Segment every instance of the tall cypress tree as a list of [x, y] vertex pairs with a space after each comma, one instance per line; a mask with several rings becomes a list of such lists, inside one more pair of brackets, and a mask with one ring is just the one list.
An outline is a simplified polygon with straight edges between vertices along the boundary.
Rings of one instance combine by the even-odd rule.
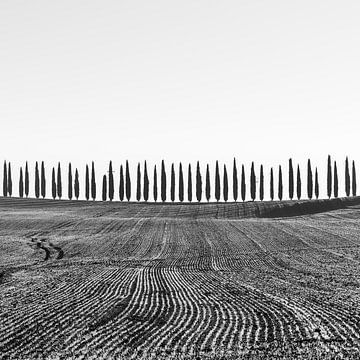
[[254, 163], [253, 161], [251, 167], [250, 184], [250, 188], [252, 201], [254, 201], [256, 197], [256, 179], [254, 167]]
[[5, 160], [4, 162], [3, 179], [3, 196], [6, 197], [7, 197], [8, 193], [8, 188], [7, 190], [8, 185], [7, 174], [7, 165]]
[[172, 162], [171, 171], [171, 182], [170, 189], [171, 201], [174, 202], [175, 198], [175, 174], [174, 165]]
[[315, 173], [315, 186], [314, 190], [316, 199], [318, 199], [319, 195], [319, 190], [318, 175], [317, 167], [316, 166]]
[[12, 195], [12, 181], [11, 168], [11, 164], [9, 161], [8, 166], [8, 184], [7, 188], [9, 196], [11, 197]]
[[223, 183], [223, 197], [225, 202], [227, 202], [228, 198], [228, 179], [226, 166], [224, 163]]
[[161, 167], [161, 198], [162, 202], [165, 202], [166, 200], [166, 172], [165, 167], [164, 160], [162, 160]]
[[22, 167], [20, 167], [20, 171], [19, 186], [19, 197], [22, 198], [23, 198], [24, 190], [23, 176], [23, 172]]
[[46, 195], [46, 183], [45, 170], [44, 161], [42, 161], [41, 166], [41, 195], [43, 198], [44, 199]]
[[102, 201], [106, 201], [107, 197], [107, 180], [106, 175], [103, 175], [102, 192]]
[[233, 164], [233, 198], [235, 202], [237, 201], [238, 197], [238, 178], [237, 171], [236, 160], [234, 157]]
[[75, 179], [74, 188], [75, 196], [76, 200], [78, 200], [80, 191], [79, 186], [79, 177], [78, 170], [76, 167], [75, 174]]
[[55, 201], [57, 195], [56, 182], [55, 172], [55, 168], [53, 166], [52, 171], [52, 196]]
[[25, 172], [25, 177], [24, 186], [25, 192], [25, 196], [28, 197], [29, 191], [29, 175], [28, 168], [28, 164], [26, 161]]
[[335, 160], [334, 163], [334, 197], [337, 198], [338, 196], [338, 180], [337, 165]]
[[136, 197], [137, 201], [140, 201], [141, 199], [141, 174], [140, 163], [138, 163], [137, 170], [137, 186]]
[[191, 164], [189, 164], [188, 169], [188, 201], [191, 202], [192, 200], [192, 179]]
[[40, 184], [39, 175], [38, 162], [36, 162], [35, 169], [35, 194], [36, 198], [39, 198], [40, 192]]
[[352, 161], [352, 196], [356, 196], [357, 190], [356, 174], [355, 163], [356, 162]]
[[147, 202], [149, 197], [149, 181], [147, 169], [147, 164], [145, 160], [144, 165], [144, 176], [143, 183], [144, 181], [143, 188], [143, 196], [145, 201]]
[[120, 165], [120, 173], [119, 190], [119, 197], [120, 201], [123, 201], [124, 199], [124, 180], [123, 167], [124, 166]]
[[345, 190], [346, 196], [349, 196], [350, 194], [350, 177], [349, 166], [348, 157], [346, 157], [345, 166]]
[[92, 162], [91, 180], [91, 196], [93, 200], [94, 202], [96, 198], [96, 184], [95, 169], [94, 162]]
[[87, 164], [86, 166], [85, 183], [85, 197], [88, 202], [90, 195], [90, 187], [89, 172], [89, 168]]
[[327, 173], [327, 195], [329, 199], [331, 198], [332, 190], [332, 175], [331, 158], [329, 154], [328, 156]]
[[60, 200], [62, 196], [62, 185], [61, 176], [61, 172], [60, 161], [58, 164], [57, 181], [57, 193]]
[[245, 169], [243, 164], [242, 166], [241, 183], [241, 193], [242, 201], [245, 201], [246, 195], [246, 188], [245, 173]]
[[274, 199], [274, 182], [273, 169], [271, 166], [270, 175], [270, 196], [272, 202]]
[[154, 166], [153, 183], [153, 196], [155, 203], [157, 200], [158, 196], [157, 179], [157, 174], [156, 165]]
[[308, 159], [307, 174], [307, 189], [308, 197], [311, 201], [313, 194], [313, 181], [311, 165], [310, 159]]
[[280, 201], [282, 201], [283, 193], [283, 187], [282, 172], [281, 165], [279, 165], [279, 173], [278, 190], [278, 197]]
[[206, 177], [205, 192], [207, 201], [209, 202], [211, 194], [210, 181], [210, 175], [209, 168], [209, 164], [207, 164], [206, 173]]
[[68, 170], [68, 196], [69, 200], [72, 200], [73, 192], [73, 185], [72, 174], [72, 170], [71, 163], [69, 163]]
[[131, 195], [131, 184], [130, 173], [128, 161], [126, 161], [125, 176], [125, 191], [127, 200], [130, 201]]
[[174, 164], [171, 164], [171, 170], [170, 187], [170, 195], [171, 201], [175, 202], [175, 173]]
[[263, 165], [261, 165], [260, 168], [260, 187], [259, 191], [260, 201], [263, 201], [264, 197], [264, 178], [263, 169]]
[[297, 169], [297, 197], [299, 201], [301, 198], [301, 177], [300, 168], [298, 164]]
[[198, 202], [200, 202], [202, 197], [202, 181], [200, 168], [199, 161], [197, 162], [196, 179], [196, 197]]
[[179, 168], [179, 198], [180, 202], [183, 202], [184, 198], [184, 183], [183, 174], [182, 165], [180, 161]]
[[220, 199], [220, 179], [219, 168], [218, 161], [216, 161], [215, 178], [215, 198], [218, 202]]
[[113, 174], [112, 161], [110, 161], [109, 164], [109, 195], [109, 199], [111, 202], [114, 198], [114, 179]]
[[292, 160], [290, 157], [289, 162], [289, 197], [292, 201], [294, 194], [294, 178], [293, 169]]

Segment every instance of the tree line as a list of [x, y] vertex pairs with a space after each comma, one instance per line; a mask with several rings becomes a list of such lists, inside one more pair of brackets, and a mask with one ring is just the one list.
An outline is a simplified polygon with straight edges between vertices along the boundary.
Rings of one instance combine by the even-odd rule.
[[[162, 160], [159, 180], [156, 164], [154, 167], [152, 177], [152, 189], [151, 189], [146, 160], [142, 168], [138, 162], [136, 176], [136, 201], [148, 201], [150, 192], [151, 191], [155, 202], [160, 200], [164, 203], [167, 199], [167, 175], [164, 160]], [[263, 202], [264, 196], [264, 172], [263, 165], [260, 165], [258, 178], [252, 161], [250, 172], [250, 185], [246, 182], [245, 166], [241, 165], [241, 173], [239, 178], [236, 160], [234, 158], [232, 170], [232, 194], [234, 201], [238, 201], [239, 194], [242, 201], [246, 201], [247, 191], [247, 185], [250, 186], [250, 197], [252, 201], [258, 199]], [[191, 164], [188, 165], [187, 174], [187, 189], [185, 189], [184, 178], [182, 163], [180, 164], [176, 175], [174, 164], [171, 164], [170, 183], [170, 202], [176, 201], [176, 187], [178, 191], [178, 201], [193, 202], [193, 177]], [[206, 165], [205, 183], [203, 187], [203, 177], [198, 160], [195, 171], [195, 198], [198, 202], [202, 201], [203, 194], [208, 202], [210, 201], [212, 185], [209, 164]], [[294, 172], [292, 158], [288, 161], [288, 193], [289, 199], [302, 199], [302, 177], [299, 164]], [[216, 161], [214, 179], [214, 193], [216, 201], [220, 201], [222, 195], [225, 202], [229, 200], [229, 185], [227, 167], [223, 164], [223, 174], [221, 182], [218, 160]], [[131, 201], [131, 179], [128, 160], [124, 166], [120, 165], [118, 195], [120, 201]], [[327, 196], [337, 198], [339, 193], [338, 171], [336, 161], [332, 162], [329, 154], [327, 164]], [[319, 184], [318, 169], [313, 170], [310, 159], [308, 159], [306, 179], [307, 199], [319, 198]], [[84, 187], [86, 200], [97, 200], [97, 189], [94, 162], [91, 162], [91, 172], [88, 164], [85, 169], [85, 182]], [[356, 196], [357, 190], [355, 162], [353, 160], [351, 172], [348, 158], [345, 159], [345, 196]], [[46, 198], [46, 178], [44, 161], [40, 167], [36, 161], [34, 182], [35, 190], [35, 198]], [[73, 178], [73, 171], [71, 163], [69, 163], [67, 173], [68, 178], [67, 185], [67, 198], [71, 200], [74, 198], [78, 200], [80, 193], [79, 173], [76, 167]], [[101, 199], [105, 201], [114, 199], [114, 174], [112, 161], [109, 161], [108, 175], [103, 174]], [[59, 162], [57, 168], [52, 167], [51, 184], [51, 195], [53, 199], [62, 199], [63, 193], [61, 164]], [[271, 201], [275, 199], [276, 191], [278, 200], [283, 200], [283, 172], [280, 164], [277, 173], [277, 189], [274, 188], [274, 168], [270, 168], [269, 194]], [[19, 197], [28, 197], [30, 180], [28, 164], [26, 161], [24, 172], [21, 166], [18, 189]], [[13, 190], [11, 164], [5, 161], [3, 175], [3, 197], [12, 196]]]

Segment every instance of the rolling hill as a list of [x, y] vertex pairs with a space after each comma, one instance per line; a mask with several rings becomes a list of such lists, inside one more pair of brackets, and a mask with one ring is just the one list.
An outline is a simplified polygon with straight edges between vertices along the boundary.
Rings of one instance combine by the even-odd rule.
[[0, 198], [0, 355], [1, 359], [123, 359], [262, 358], [333, 358], [337, 355], [354, 359], [360, 357], [360, 197], [329, 200], [193, 204], [102, 203], [6, 198]]

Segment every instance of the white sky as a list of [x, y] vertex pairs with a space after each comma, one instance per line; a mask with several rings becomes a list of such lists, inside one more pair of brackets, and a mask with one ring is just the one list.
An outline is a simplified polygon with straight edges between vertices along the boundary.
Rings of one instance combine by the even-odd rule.
[[237, 0], [233, 1], [159, 1], [1, 0], [0, 5], [0, 153], [2, 158], [13, 162], [16, 183], [19, 167], [25, 160], [46, 162], [49, 179], [51, 166], [62, 160], [64, 170], [70, 160], [83, 171], [87, 161], [96, 160], [99, 187], [108, 162], [112, 158], [117, 174], [120, 163], [128, 159], [135, 170], [137, 161], [149, 160], [151, 164], [165, 159], [169, 168], [172, 161], [194, 162], [228, 162], [230, 176], [232, 159], [236, 156], [239, 169], [242, 162], [248, 165], [253, 159], [257, 165], [263, 163], [267, 175], [270, 166], [286, 165], [289, 157], [304, 166], [309, 156], [320, 169], [321, 190], [325, 190], [327, 153], [338, 159], [341, 191], [343, 180], [343, 163], [346, 155], [360, 163], [359, 147], [360, 89], [360, 2], [324, 0], [280, 1]]

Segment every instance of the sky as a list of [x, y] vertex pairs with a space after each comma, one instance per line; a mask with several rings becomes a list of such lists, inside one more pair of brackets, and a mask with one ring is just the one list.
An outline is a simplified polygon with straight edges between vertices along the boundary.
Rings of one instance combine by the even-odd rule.
[[203, 170], [208, 162], [212, 170], [216, 159], [228, 165], [228, 173], [235, 156], [239, 168], [243, 162], [248, 170], [253, 160], [257, 170], [262, 163], [267, 177], [272, 166], [276, 169], [281, 164], [285, 171], [289, 157], [304, 171], [308, 157], [319, 170], [321, 196], [325, 196], [326, 163], [328, 153], [338, 162], [341, 194], [343, 185], [343, 171], [345, 156], [360, 164], [359, 146], [360, 90], [360, 1], [313, 0], [233, 1], [191, 0], [174, 1], [44, 0], [1, 0], [0, 5], [0, 152], [2, 160], [12, 161], [15, 184], [20, 166], [27, 160], [32, 170], [36, 161], [45, 161], [49, 179], [51, 168], [60, 161], [65, 171], [69, 160], [79, 169], [82, 182], [85, 164], [95, 160], [99, 185], [110, 160], [114, 163], [116, 179], [121, 164], [128, 159], [133, 173], [138, 162], [148, 161], [150, 167], [164, 159], [167, 166], [200, 162]]

